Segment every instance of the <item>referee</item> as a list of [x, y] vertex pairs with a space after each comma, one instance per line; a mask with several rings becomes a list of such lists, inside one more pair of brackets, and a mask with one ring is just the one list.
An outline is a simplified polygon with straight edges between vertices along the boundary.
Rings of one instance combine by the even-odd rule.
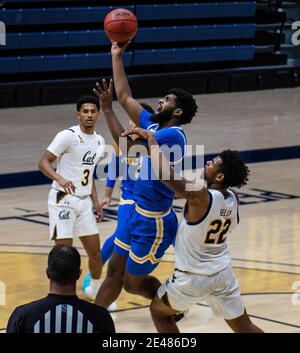
[[81, 274], [80, 263], [80, 255], [74, 247], [62, 245], [56, 245], [49, 254], [48, 261], [47, 276], [50, 281], [50, 293], [45, 298], [17, 307], [14, 311], [9, 319], [6, 333], [115, 333], [115, 329], [113, 321], [107, 310], [101, 307], [78, 298], [76, 294], [76, 283]]

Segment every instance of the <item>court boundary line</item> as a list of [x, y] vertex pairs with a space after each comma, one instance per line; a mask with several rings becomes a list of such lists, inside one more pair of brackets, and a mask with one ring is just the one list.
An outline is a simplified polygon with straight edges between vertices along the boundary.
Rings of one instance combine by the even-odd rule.
[[[300, 326], [284, 322], [276, 320], [263, 317], [251, 314], [248, 313], [249, 318], [250, 317], [259, 319], [265, 321], [276, 323], [282, 325], [288, 326], [290, 327], [299, 328], [300, 330]], [[199, 303], [195, 304], [199, 306], [208, 307], [209, 309], [209, 305]]]
[[249, 262], [260, 263], [271, 264], [287, 266], [296, 267], [300, 267], [300, 264], [291, 264], [276, 262], [267, 261], [257, 260], [240, 259], [238, 258], [231, 258], [232, 260], [244, 262]]
[[[273, 323], [281, 324], [287, 326], [298, 328], [300, 328], [300, 326], [288, 323], [259, 316], [258, 316], [251, 314], [248, 313], [249, 317], [252, 317], [260, 319], [266, 321], [275, 322]], [[111, 313], [123, 312], [133, 310], [141, 309], [149, 307], [151, 305], [144, 305], [146, 306], [141, 306], [133, 308], [122, 309], [114, 311]], [[285, 294], [292, 294], [290, 293], [282, 292], [278, 292], [276, 293], [268, 293], [270, 295]], [[195, 305], [207, 307], [209, 308], [211, 306], [204, 304], [198, 303]], [[246, 295], [256, 295], [260, 295], [260, 293], [256, 294], [257, 293], [247, 293]], [[245, 295], [245, 294], [242, 293], [241, 296]], [[264, 294], [268, 294], [266, 293], [264, 293]]]
[[[277, 273], [281, 273], [295, 275], [300, 275], [300, 273], [294, 272], [296, 273], [291, 272], [275, 270], [266, 269], [250, 268], [246, 267], [236, 266], [233, 265], [232, 267], [238, 269], [254, 270], [261, 271], [272, 272]], [[172, 263], [174, 263], [174, 261], [168, 260], [161, 260], [161, 262]]]
[[[245, 270], [252, 270], [269, 272], [276, 273], [280, 273], [292, 275], [300, 275], [300, 273], [294, 272], [296, 273], [285, 271], [274, 270], [266, 269], [252, 268], [237, 266], [233, 266], [233, 268]], [[44, 253], [21, 252], [13, 251], [6, 251], [0, 250], [0, 253], [15, 254], [27, 255], [25, 254], [32, 255], [41, 255], [48, 256], [48, 254]], [[54, 246], [50, 245], [49, 246], [45, 245], [41, 246], [37, 245], [17, 245], [19, 244], [6, 245], [0, 244], [1, 248], [1, 245], [6, 246], [13, 246], [18, 247], [16, 246], [32, 247], [30, 246], [37, 247], [47, 247], [51, 248]], [[174, 261], [168, 260], [161, 260], [162, 263], [174, 263]], [[85, 250], [84, 249], [83, 247], [77, 247], [77, 249], [81, 250]], [[87, 255], [83, 254], [85, 255], [80, 255], [86, 257]]]
[[[273, 262], [269, 261], [255, 260], [243, 259], [235, 258], [231, 258], [232, 261], [250, 262], [256, 263], [269, 264], [270, 264], [286, 266], [296, 267], [300, 267], [300, 264], [291, 264], [287, 263]], [[173, 253], [166, 254], [169, 255], [175, 255], [175, 252], [171, 252]], [[166, 261], [170, 261], [168, 260], [163, 260]]]
[[[300, 326], [284, 322], [255, 315], [251, 314], [248, 313], [249, 317], [251, 317], [259, 319], [265, 321], [271, 322], [282, 325], [291, 327], [298, 328], [300, 329]], [[241, 296], [248, 295], [284, 295], [293, 294], [289, 292], [264, 292], [262, 293], [241, 293]], [[132, 308], [120, 309], [112, 311], [111, 313], [120, 313], [130, 311], [132, 310], [145, 309], [150, 307], [150, 305], [140, 305]], [[210, 306], [206, 304], [198, 303], [196, 305], [204, 307], [210, 308]], [[0, 328], [0, 330], [6, 331], [7, 328]]]
[[291, 272], [275, 270], [264, 269], [252, 268], [236, 266], [233, 266], [234, 269], [242, 269], [251, 270], [262, 271], [278, 273], [288, 274], [295, 275], [300, 275], [300, 273], [294, 272], [296, 273]]

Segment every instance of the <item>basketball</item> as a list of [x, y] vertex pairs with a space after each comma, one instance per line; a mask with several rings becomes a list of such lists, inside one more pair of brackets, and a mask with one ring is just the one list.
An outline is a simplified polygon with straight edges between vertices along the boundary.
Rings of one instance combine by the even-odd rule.
[[104, 21], [104, 30], [108, 38], [113, 41], [122, 43], [127, 41], [135, 36], [138, 28], [137, 19], [135, 15], [129, 10], [120, 8], [121, 9], [116, 9], [107, 14]]

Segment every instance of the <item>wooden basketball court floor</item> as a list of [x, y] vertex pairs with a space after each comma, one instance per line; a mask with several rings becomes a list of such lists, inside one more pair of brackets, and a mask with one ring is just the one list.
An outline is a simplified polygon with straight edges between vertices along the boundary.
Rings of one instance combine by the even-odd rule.
[[[300, 332], [300, 160], [296, 158], [248, 164], [251, 171], [250, 183], [241, 192], [240, 223], [228, 240], [234, 269], [240, 283], [243, 298], [248, 312], [254, 322], [267, 332]], [[192, 124], [185, 129], [190, 144], [204, 144], [206, 153], [217, 153], [228, 147], [242, 151], [287, 147], [299, 145], [300, 120], [300, 88], [252, 92], [217, 94], [196, 96], [199, 106], [199, 111]], [[45, 275], [47, 255], [53, 244], [48, 235], [47, 196], [50, 184], [0, 189], [0, 285], [5, 286], [6, 302], [0, 302], [0, 328], [4, 333], [8, 318], [15, 307], [46, 295], [48, 291], [48, 281]], [[44, 150], [58, 131], [76, 124], [74, 116], [74, 105], [51, 106], [5, 109], [0, 110], [0, 155], [1, 175], [36, 170], [38, 161]], [[119, 308], [113, 315], [117, 332], [155, 332], [149, 313], [149, 301], [122, 291], [117, 303]], [[204, 301], [192, 308], [186, 318], [178, 323], [182, 332], [230, 332], [222, 319], [215, 317]], [[117, 208], [119, 191], [117, 186], [112, 204], [107, 211], [105, 220], [99, 227], [102, 243], [113, 231], [116, 224], [114, 212]], [[173, 270], [173, 259], [174, 249], [171, 247], [154, 273], [160, 280], [164, 280]], [[105, 138], [108, 144], [111, 140], [105, 121], [100, 119], [97, 129]], [[75, 244], [81, 251], [83, 272], [87, 271], [87, 258], [81, 244], [76, 239]], [[126, 117], [118, 105], [114, 103], [116, 112], [125, 125]], [[174, 204], [179, 215], [183, 200], [176, 200]], [[142, 100], [156, 107], [158, 98]], [[103, 180], [97, 183], [99, 194], [103, 194]], [[82, 296], [78, 282], [78, 295]]]

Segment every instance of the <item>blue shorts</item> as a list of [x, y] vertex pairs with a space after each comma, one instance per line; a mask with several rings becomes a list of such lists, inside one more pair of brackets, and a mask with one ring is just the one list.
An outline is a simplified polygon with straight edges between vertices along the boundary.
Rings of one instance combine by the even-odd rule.
[[128, 214], [129, 226], [129, 232], [123, 232], [122, 239], [115, 239], [115, 251], [122, 255], [127, 253], [128, 259], [127, 257], [126, 269], [129, 273], [137, 276], [146, 275], [150, 273], [156, 268], [168, 247], [172, 244], [175, 238], [177, 230], [177, 218], [172, 208], [166, 212], [152, 212], [141, 209], [137, 204], [132, 204], [129, 216]]
[[114, 241], [115, 247], [114, 245], [114, 250], [121, 255], [127, 257], [130, 249], [130, 230], [129, 225], [131, 209], [134, 204], [134, 201], [129, 199], [127, 200], [121, 197], [120, 202], [118, 208], [118, 217], [117, 226], [115, 231], [113, 235], [115, 237]]

